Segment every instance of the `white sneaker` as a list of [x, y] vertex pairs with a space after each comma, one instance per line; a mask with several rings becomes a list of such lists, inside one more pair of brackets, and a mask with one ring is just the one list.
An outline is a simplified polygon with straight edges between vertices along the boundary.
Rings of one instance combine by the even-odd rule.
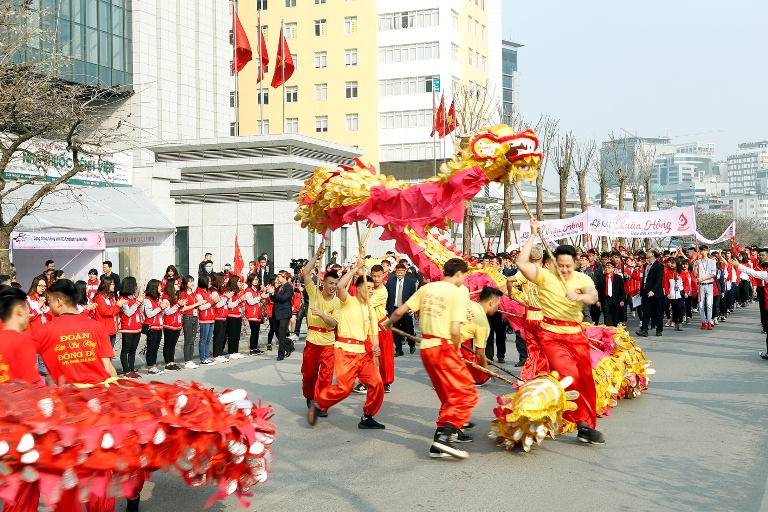
[[288, 336], [288, 338], [294, 341], [298, 341], [299, 339], [299, 337], [294, 334], [292, 334]]
[[224, 363], [229, 362], [229, 359], [223, 356], [216, 356], [218, 357], [214, 358], [214, 361], [218, 363]]
[[230, 355], [230, 359], [241, 359], [246, 357], [244, 356], [238, 352], [237, 352]]
[[199, 365], [196, 364], [192, 361], [187, 361], [184, 366], [186, 368], [190, 369], [194, 369], [199, 368]]

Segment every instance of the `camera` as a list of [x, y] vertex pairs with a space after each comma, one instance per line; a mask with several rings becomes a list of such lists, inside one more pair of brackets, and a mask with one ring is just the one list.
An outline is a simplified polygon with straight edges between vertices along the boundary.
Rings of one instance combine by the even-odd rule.
[[293, 271], [294, 275], [298, 274], [303, 267], [303, 260], [301, 259], [291, 259], [290, 263], [290, 267]]

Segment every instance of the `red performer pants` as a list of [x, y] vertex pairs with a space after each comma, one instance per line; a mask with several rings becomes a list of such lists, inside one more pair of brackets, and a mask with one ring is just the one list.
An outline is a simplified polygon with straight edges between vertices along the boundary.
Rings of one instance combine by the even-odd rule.
[[315, 399], [320, 408], [324, 411], [343, 400], [351, 393], [356, 379], [367, 388], [367, 395], [363, 410], [364, 415], [374, 416], [379, 410], [383, 402], [384, 395], [382, 379], [374, 363], [372, 346], [367, 340], [365, 344], [366, 352], [361, 354], [344, 351], [340, 348], [334, 348], [334, 361], [336, 377], [336, 384], [323, 388], [317, 387], [315, 391]]
[[526, 381], [532, 380], [538, 375], [543, 373], [547, 375], [550, 371], [550, 365], [542, 351], [539, 341], [539, 335], [541, 319], [533, 320], [529, 319], [529, 311], [541, 311], [540, 308], [526, 308], [524, 324], [526, 336], [526, 345], [528, 356], [520, 373], [520, 377]]
[[314, 399], [317, 394], [317, 390], [327, 388], [332, 385], [334, 370], [334, 345], [328, 345], [322, 346], [307, 342], [303, 351], [303, 359], [301, 368], [303, 396], [307, 399]]
[[480, 399], [467, 366], [462, 360], [459, 353], [449, 341], [443, 340], [441, 346], [423, 349], [420, 352], [422, 361], [441, 403], [437, 421], [437, 428], [443, 428], [448, 424], [460, 429], [470, 420], [471, 414]]
[[392, 384], [394, 380], [394, 341], [392, 333], [383, 329], [382, 324], [386, 317], [379, 322], [378, 341], [378, 345], [380, 350], [379, 363], [379, 370], [383, 384]]
[[567, 376], [573, 377], [574, 381], [567, 389], [579, 391], [579, 397], [574, 401], [578, 407], [576, 411], [566, 411], [563, 415], [564, 419], [574, 423], [585, 422], [592, 428], [596, 428], [596, 390], [592, 370], [588, 339], [583, 332], [573, 333], [554, 333], [541, 327], [538, 332], [540, 345], [544, 354], [548, 360], [551, 369], [558, 372], [561, 378]]
[[[465, 359], [477, 364], [479, 363], [477, 359], [473, 340], [467, 340], [460, 345], [461, 356]], [[489, 375], [471, 366], [467, 365], [467, 368], [475, 384], [483, 384], [489, 380]]]

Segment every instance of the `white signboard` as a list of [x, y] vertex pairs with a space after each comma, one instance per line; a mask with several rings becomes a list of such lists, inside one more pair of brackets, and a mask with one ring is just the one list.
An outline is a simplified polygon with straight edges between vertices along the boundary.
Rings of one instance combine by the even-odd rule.
[[13, 249], [65, 250], [104, 250], [106, 246], [104, 233], [98, 232], [44, 232], [22, 231], [14, 231], [11, 235], [11, 245]]
[[117, 233], [105, 233], [106, 243], [107, 247], [137, 247], [154, 246], [169, 245], [171, 238], [171, 233], [129, 233], [125, 234]]
[[629, 238], [661, 238], [673, 236], [693, 235], [696, 231], [695, 214], [694, 206], [647, 212], [636, 212], [615, 210], [592, 207], [588, 208], [588, 233], [592, 235]]
[[484, 218], [487, 216], [487, 208], [485, 203], [479, 203], [471, 202], [472, 209], [472, 213], [475, 217]]
[[[542, 233], [550, 245], [556, 241], [562, 239], [581, 235], [587, 233], [588, 218], [587, 211], [570, 218], [539, 221], [540, 226]], [[530, 221], [522, 221], [520, 227], [520, 245], [524, 245], [527, 241], [531, 234]]]
[[[36, 177], [36, 182], [52, 182], [73, 169], [73, 153], [67, 150], [66, 143], [38, 140], [21, 145], [22, 150], [14, 155], [3, 174], [3, 178], [24, 180]], [[132, 182], [132, 155], [128, 152], [121, 152], [99, 147], [87, 147], [77, 155], [83, 170], [67, 182], [73, 185], [100, 186], [130, 186]]]

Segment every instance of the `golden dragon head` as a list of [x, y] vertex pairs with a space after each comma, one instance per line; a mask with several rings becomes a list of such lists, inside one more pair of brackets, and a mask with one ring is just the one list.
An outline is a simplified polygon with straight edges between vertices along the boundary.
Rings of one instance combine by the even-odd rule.
[[522, 181], [531, 182], [536, 179], [542, 156], [538, 151], [538, 139], [533, 131], [529, 129], [516, 134], [510, 126], [502, 124], [489, 128], [485, 128], [459, 136], [457, 143], [457, 152], [451, 161], [441, 166], [441, 172], [436, 178], [441, 181], [449, 177], [457, 171], [479, 165], [491, 181], [500, 182], [524, 180]]

